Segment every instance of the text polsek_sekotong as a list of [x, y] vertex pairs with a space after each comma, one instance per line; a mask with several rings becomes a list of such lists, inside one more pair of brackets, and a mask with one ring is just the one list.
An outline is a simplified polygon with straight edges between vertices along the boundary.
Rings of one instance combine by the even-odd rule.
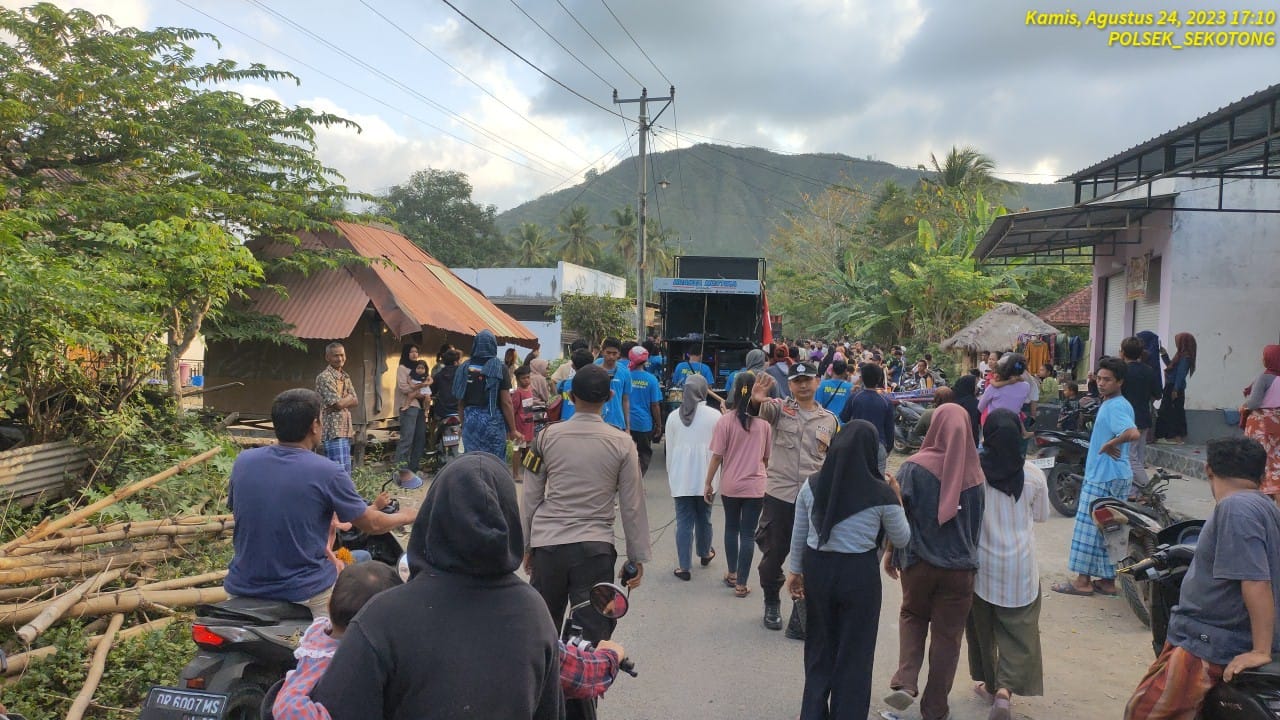
[[1276, 47], [1276, 33], [1272, 31], [1184, 31], [1178, 38], [1173, 31], [1111, 31], [1108, 36], [1107, 46], [1134, 47], [1170, 47], [1176, 49], [1202, 47]]

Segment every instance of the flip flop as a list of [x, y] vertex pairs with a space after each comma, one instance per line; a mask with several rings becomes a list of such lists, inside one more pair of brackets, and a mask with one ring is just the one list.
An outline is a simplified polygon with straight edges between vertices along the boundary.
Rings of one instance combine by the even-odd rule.
[[1054, 583], [1050, 588], [1054, 592], [1066, 595], [1083, 596], [1093, 596], [1094, 590], [1083, 591], [1076, 587], [1071, 583], [1063, 583]]
[[905, 710], [914, 702], [915, 698], [914, 696], [902, 689], [895, 689], [883, 699], [885, 703], [897, 710]]
[[746, 586], [735, 586], [735, 596], [739, 598], [744, 598], [748, 596], [751, 591], [750, 587]]
[[715, 558], [717, 554], [714, 546], [710, 551], [709, 555], [700, 558], [700, 562], [703, 567], [708, 566]]
[[691, 573], [687, 570], [677, 568], [673, 571], [673, 575], [683, 581], [691, 581]]
[[1118, 588], [1110, 591], [1103, 590], [1098, 581], [1095, 580], [1091, 582], [1094, 593], [1109, 597], [1117, 597], [1119, 593]]
[[992, 704], [996, 699], [994, 695], [986, 690], [984, 681], [977, 681], [973, 687], [974, 694], [987, 704]]
[[1009, 699], [997, 697], [988, 716], [988, 720], [1012, 720], [1012, 716]]
[[736, 588], [737, 586], [735, 573], [726, 573], [723, 579], [724, 584], [730, 588]]

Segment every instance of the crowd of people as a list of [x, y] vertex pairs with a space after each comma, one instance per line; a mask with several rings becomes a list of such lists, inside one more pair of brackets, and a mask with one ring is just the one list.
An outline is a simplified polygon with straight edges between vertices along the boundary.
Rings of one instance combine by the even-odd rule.
[[[1009, 720], [1014, 697], [1044, 693], [1039, 624], [1041, 593], [1033, 525], [1049, 517], [1045, 474], [1026, 458], [1027, 430], [1038, 402], [1062, 402], [1064, 421], [1082, 394], [1071, 380], [1057, 388], [1053, 366], [1030, 369], [1020, 353], [988, 356], [951, 386], [928, 357], [909, 364], [901, 348], [864, 347], [862, 343], [794, 343], [751, 349], [719, 397], [711, 388], [717, 373], [693, 352], [666, 374], [658, 344], [604, 340], [597, 356], [581, 345], [555, 373], [535, 356], [498, 358], [495, 336], [484, 330], [466, 359], [444, 347], [428, 374], [416, 346], [405, 346], [396, 380], [402, 428], [396, 463], [409, 471], [421, 458], [418, 429], [427, 413], [457, 409], [466, 453], [439, 472], [420, 509], [384, 514], [385, 495], [366, 505], [350, 478], [351, 408], [358, 404], [340, 345], [329, 345], [316, 390], [290, 390], [277, 397], [271, 412], [280, 444], [240, 453], [232, 473], [229, 501], [236, 518], [235, 553], [225, 585], [230, 593], [306, 604], [318, 620], [303, 637], [300, 663], [277, 698], [278, 718], [410, 717], [421, 707], [462, 709], [482, 717], [561, 717], [564, 698], [595, 698], [609, 687], [626, 650], [610, 640], [614, 620], [586, 617], [583, 632], [596, 648], [565, 647], [558, 633], [568, 608], [586, 601], [593, 585], [622, 577], [638, 588], [653, 557], [643, 482], [655, 442], [662, 440], [675, 517], [675, 578], [690, 581], [694, 556], [704, 568], [717, 559], [712, 512], [718, 494], [723, 511], [724, 585], [739, 599], [751, 595], [754, 558], [764, 626], [805, 642], [801, 718], [865, 718], [870, 707], [883, 576], [901, 584], [897, 661], [883, 700], [899, 710], [918, 702], [923, 720], [944, 720], [965, 638], [973, 693], [989, 704], [991, 720]], [[1169, 642], [1126, 706], [1126, 719], [1191, 718], [1212, 684], [1270, 660], [1280, 648], [1274, 615], [1280, 582], [1280, 509], [1262, 493], [1274, 495], [1280, 346], [1266, 347], [1263, 373], [1247, 390], [1241, 419], [1251, 437], [1210, 442], [1207, 468], [1217, 503], [1170, 623]], [[1114, 594], [1116, 569], [1087, 510], [1093, 497], [1126, 498], [1143, 475], [1140, 445], [1148, 431], [1170, 441], [1186, 437], [1176, 415], [1195, 365], [1195, 340], [1181, 334], [1162, 370], [1141, 337], [1125, 339], [1121, 358], [1100, 358], [1089, 383], [1098, 403], [1068, 562], [1075, 579], [1050, 588], [1066, 595]], [[366, 561], [343, 568], [328, 551], [334, 526], [345, 521], [371, 534], [410, 524], [408, 583]], [[886, 467], [894, 436], [892, 389], [932, 396], [921, 445], [893, 474]], [[661, 376], [680, 389], [680, 403], [663, 418]], [[614, 518], [621, 517], [628, 574], [619, 573]], [[783, 623], [782, 590], [792, 598], [791, 616]], [[518, 450], [518, 465], [507, 465], [508, 440]], [[456, 653], [461, 646], [483, 646], [482, 654]], [[546, 417], [531, 423], [531, 407]]]

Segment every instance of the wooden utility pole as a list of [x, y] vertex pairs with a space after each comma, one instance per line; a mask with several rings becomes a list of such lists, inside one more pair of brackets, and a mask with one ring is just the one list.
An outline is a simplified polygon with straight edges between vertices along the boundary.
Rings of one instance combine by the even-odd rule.
[[[670, 86], [668, 97], [650, 98], [647, 94], [647, 88], [643, 88], [639, 98], [619, 99], [616, 89], [613, 94], [614, 104], [639, 103], [639, 154], [638, 235], [638, 247], [636, 329], [636, 342], [642, 342], [646, 339], [645, 332], [647, 248], [646, 236], [647, 204], [647, 136], [653, 124], [658, 118], [673, 102], [675, 94], [674, 86]], [[666, 103], [651, 119], [648, 115], [648, 102], [662, 102]]]

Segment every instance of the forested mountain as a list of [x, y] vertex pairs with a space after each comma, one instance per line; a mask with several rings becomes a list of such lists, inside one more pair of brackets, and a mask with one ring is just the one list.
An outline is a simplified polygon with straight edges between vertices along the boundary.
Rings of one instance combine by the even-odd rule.
[[[834, 183], [871, 194], [885, 180], [910, 188], [926, 173], [873, 160], [861, 160], [838, 154], [783, 155], [759, 149], [702, 144], [693, 147], [650, 154], [649, 216], [673, 232], [673, 243], [678, 252], [747, 256], [759, 254], [774, 228], [790, 213], [803, 213], [802, 196], [817, 195]], [[574, 205], [587, 207], [591, 224], [608, 223], [610, 210], [637, 203], [638, 165], [634, 157], [579, 184], [542, 196], [497, 215], [498, 226], [505, 233], [526, 221], [554, 229], [561, 212]], [[1045, 208], [1071, 204], [1070, 185], [1013, 183], [1015, 191], [1000, 200], [1012, 210]], [[670, 184], [660, 188], [661, 180]]]

